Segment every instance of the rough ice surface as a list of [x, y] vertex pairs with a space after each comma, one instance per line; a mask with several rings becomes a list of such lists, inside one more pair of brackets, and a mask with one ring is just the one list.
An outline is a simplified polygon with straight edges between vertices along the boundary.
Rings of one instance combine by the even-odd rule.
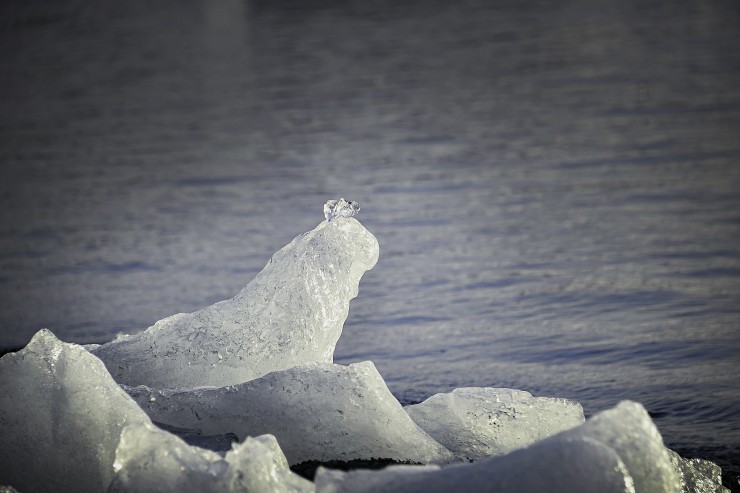
[[273, 371], [285, 369], [311, 362], [332, 362], [334, 349], [348, 314], [350, 300], [358, 295], [358, 284], [363, 273], [375, 265], [379, 252], [377, 239], [355, 219], [341, 216], [329, 222], [324, 221], [311, 231], [300, 235], [274, 255], [262, 271], [234, 297], [192, 313], [175, 315], [161, 320], [145, 331], [135, 335], [125, 336], [91, 350], [97, 356], [102, 359], [115, 379], [127, 385], [145, 385], [155, 388], [192, 388], [200, 386], [226, 386], [254, 379]]
[[492, 388], [458, 388], [451, 392], [436, 394], [419, 404], [409, 406], [405, 408], [411, 418], [432, 437], [462, 459], [475, 460], [494, 455], [501, 455], [584, 423], [583, 409], [579, 403], [562, 398], [534, 397], [529, 393], [519, 390]]
[[352, 217], [360, 211], [360, 207], [359, 203], [352, 201], [348, 201], [341, 197], [339, 200], [330, 200], [326, 202], [323, 208], [324, 214], [327, 221], [331, 221], [336, 218], [341, 217], [345, 218]]
[[255, 380], [229, 387], [186, 390], [153, 390], [142, 386], [126, 389], [154, 421], [182, 428], [199, 429], [206, 434], [234, 433], [240, 438], [270, 433], [276, 436], [290, 463], [295, 464], [309, 460], [321, 461], [384, 458], [425, 463], [439, 463], [451, 460], [452, 454], [417, 426], [390, 392], [372, 362], [363, 362], [347, 366], [315, 363], [272, 373]]
[[678, 475], [682, 493], [730, 493], [730, 490], [726, 488], [722, 485], [721, 472], [721, 468], [717, 465], [710, 461], [701, 459], [685, 459], [681, 457], [675, 451], [669, 450], [668, 451], [671, 462], [676, 469]]
[[456, 465], [437, 470], [421, 470], [412, 474], [400, 470], [388, 469], [382, 472], [354, 472], [347, 475], [332, 473], [325, 477], [323, 471], [316, 477], [317, 492], [353, 492], [376, 491], [423, 492], [449, 491], [453, 487], [459, 491], [519, 492], [524, 491], [571, 492], [680, 493], [681, 488], [678, 475], [663, 444], [660, 435], [643, 407], [637, 403], [626, 401], [612, 409], [601, 412], [579, 427], [558, 434], [503, 456], [493, 457], [470, 464]]
[[40, 491], [63, 491], [96, 492], [105, 491], [113, 475], [114, 454], [122, 431], [127, 425], [151, 423], [148, 417], [111, 377], [102, 362], [80, 346], [61, 342], [49, 330], [40, 330], [25, 348], [15, 353], [7, 354], [0, 359], [0, 478], [0, 484], [8, 484], [25, 493]]
[[269, 435], [246, 439], [243, 443], [237, 444], [223, 457], [214, 452], [187, 445], [183, 440], [152, 425], [145, 424], [126, 427], [115, 455], [115, 474], [107, 493], [168, 493], [172, 492], [187, 493], [245, 492], [256, 493], [308, 493], [314, 491], [313, 484], [291, 472], [275, 438]]
[[627, 468], [634, 481], [636, 491], [650, 493], [680, 493], [678, 473], [671, 463], [668, 451], [663, 444], [662, 437], [643, 406], [632, 401], [623, 401], [614, 408], [603, 411], [595, 415], [580, 427], [562, 433], [547, 440], [575, 437], [592, 438], [615, 450]]
[[358, 470], [345, 473], [320, 469], [316, 478], [317, 493], [359, 493], [382, 492], [417, 493], [446, 493], [452, 491], [461, 491], [501, 493], [544, 492], [553, 493], [635, 493], [631, 478], [619, 457], [613, 450], [597, 441], [586, 438], [574, 438], [560, 441], [545, 442], [498, 457], [493, 457], [471, 464], [462, 464], [441, 468], [403, 466], [389, 467], [381, 471], [364, 471]]

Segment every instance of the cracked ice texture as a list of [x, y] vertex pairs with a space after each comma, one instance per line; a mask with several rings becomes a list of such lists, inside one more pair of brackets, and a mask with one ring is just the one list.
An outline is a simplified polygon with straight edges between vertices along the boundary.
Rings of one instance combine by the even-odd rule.
[[348, 314], [350, 300], [357, 296], [360, 277], [377, 263], [379, 251], [377, 239], [354, 218], [338, 217], [330, 222], [324, 221], [311, 231], [300, 235], [272, 256], [265, 268], [234, 297], [192, 313], [175, 315], [161, 320], [145, 331], [135, 335], [121, 337], [109, 343], [90, 350], [102, 359], [115, 379], [127, 385], [145, 385], [156, 388], [191, 388], [201, 386], [226, 386], [251, 380], [272, 372], [311, 362], [332, 362], [334, 349]]
[[273, 436], [265, 435], [254, 438], [248, 437], [242, 444], [234, 444], [232, 450], [228, 451], [223, 458], [215, 452], [187, 445], [183, 440], [152, 425], [128, 426], [123, 433], [116, 454], [115, 466], [116, 473], [107, 493], [167, 493], [171, 492], [188, 493], [242, 492], [257, 493], [309, 493], [314, 491], [313, 484], [291, 472], [277, 442]]
[[91, 492], [105, 491], [112, 477], [115, 451], [123, 428], [130, 424], [147, 424], [151, 421], [136, 404], [114, 381], [100, 360], [78, 345], [60, 342], [50, 331], [44, 329], [38, 332], [23, 350], [3, 356], [0, 362], [0, 484], [9, 484], [25, 493], [37, 491], [68, 491]]
[[258, 379], [234, 386], [176, 391], [170, 390], [153, 390], [142, 386], [126, 389], [153, 420], [173, 426], [202, 430], [206, 435], [233, 432], [240, 438], [268, 433], [275, 435], [291, 465], [312, 459], [321, 461], [384, 458], [425, 463], [440, 463], [452, 460], [452, 454], [418, 427], [409, 417], [389, 390], [372, 362], [368, 361], [347, 366], [315, 363], [271, 373]]
[[326, 202], [323, 209], [326, 220], [331, 221], [336, 218], [341, 217], [347, 218], [355, 215], [360, 211], [360, 207], [359, 203], [352, 201], [348, 201], [341, 197], [339, 200], [330, 200]]
[[494, 455], [501, 455], [584, 423], [583, 409], [579, 403], [562, 398], [534, 397], [529, 393], [519, 390], [492, 388], [458, 388], [451, 392], [433, 395], [422, 403], [405, 407], [412, 419], [431, 436], [444, 445], [461, 459], [475, 460]]
[[316, 479], [317, 491], [326, 493], [383, 491], [431, 493], [449, 491], [453, 488], [457, 491], [494, 491], [498, 493], [517, 493], [522, 491], [575, 492], [677, 493], [681, 491], [678, 475], [663, 444], [661, 437], [646, 411], [640, 404], [626, 401], [612, 409], [601, 412], [579, 427], [558, 434], [503, 456], [491, 457], [472, 464], [457, 465], [441, 469], [434, 468], [414, 469], [388, 468], [381, 472], [359, 471], [346, 474], [320, 470]]
[[685, 459], [681, 457], [674, 451], [668, 450], [671, 462], [674, 466], [678, 475], [682, 493], [730, 493], [730, 490], [726, 488], [722, 485], [721, 468], [716, 464], [710, 461], [701, 459]]

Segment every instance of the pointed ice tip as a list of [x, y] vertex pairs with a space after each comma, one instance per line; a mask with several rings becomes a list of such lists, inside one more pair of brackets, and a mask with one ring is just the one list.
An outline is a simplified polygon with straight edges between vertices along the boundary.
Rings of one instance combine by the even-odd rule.
[[360, 211], [360, 206], [358, 202], [348, 201], [341, 197], [339, 200], [330, 200], [326, 202], [323, 209], [326, 220], [329, 222], [338, 217], [350, 218]]

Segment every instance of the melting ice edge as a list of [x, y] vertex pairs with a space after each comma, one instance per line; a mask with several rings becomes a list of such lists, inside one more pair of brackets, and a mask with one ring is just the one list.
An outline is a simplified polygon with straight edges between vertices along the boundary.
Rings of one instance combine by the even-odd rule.
[[[370, 360], [345, 366], [333, 364], [333, 353], [363, 274], [378, 262], [378, 240], [355, 217], [360, 204], [342, 199], [325, 204], [325, 221], [276, 252], [256, 278], [232, 298], [192, 313], [172, 315], [139, 334], [121, 336], [107, 344], [86, 346], [61, 342], [47, 329], [39, 331], [24, 349], [0, 358], [0, 484], [8, 486], [2, 491], [180, 492], [446, 492], [450, 491], [531, 492], [722, 492], [719, 467], [708, 461], [682, 458], [665, 447], [655, 425], [641, 404], [626, 401], [585, 421], [580, 403], [565, 399], [533, 396], [526, 391], [497, 388], [463, 388], [433, 396], [418, 405], [401, 407]], [[293, 473], [288, 466], [307, 461], [349, 461], [376, 458], [426, 464], [344, 472], [320, 468], [313, 483]], [[238, 437], [229, 450], [219, 452], [191, 445], [163, 428], [194, 436]], [[201, 440], [203, 446], [224, 442]]]

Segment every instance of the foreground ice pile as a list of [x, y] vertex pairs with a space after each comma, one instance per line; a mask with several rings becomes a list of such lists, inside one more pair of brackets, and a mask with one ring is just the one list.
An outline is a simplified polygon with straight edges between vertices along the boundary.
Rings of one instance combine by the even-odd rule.
[[48, 491], [61, 492], [200, 492], [221, 491], [282, 492], [313, 492], [313, 484], [292, 473], [274, 437], [264, 436], [248, 439], [236, 446], [222, 458], [219, 454], [188, 445], [178, 437], [154, 427], [145, 413], [114, 381], [101, 361], [78, 345], [60, 342], [51, 332], [42, 329], [23, 350], [3, 356], [0, 360], [0, 391], [3, 397], [0, 403], [0, 484], [10, 485], [23, 493]]
[[553, 493], [590, 492], [612, 492], [616, 493], [649, 492], [679, 493], [678, 480], [660, 436], [645, 410], [638, 404], [625, 401], [614, 409], [600, 413], [583, 425], [504, 456], [489, 458], [473, 464], [451, 466], [445, 469], [429, 468], [416, 471], [406, 468], [389, 468], [380, 472], [353, 472], [346, 474], [321, 470], [316, 480], [318, 492], [347, 492], [392, 491], [410, 493], [460, 491], [485, 491], [509, 493], [548, 491]]
[[260, 273], [232, 299], [220, 302], [192, 313], [175, 315], [162, 320], [138, 335], [126, 336], [94, 349], [93, 353], [103, 360], [115, 379], [128, 385], [146, 385], [156, 388], [191, 388], [199, 386], [223, 386], [241, 383], [275, 371], [311, 362], [332, 362], [334, 349], [348, 314], [350, 300], [357, 296], [360, 277], [375, 265], [379, 251], [377, 239], [355, 219], [343, 216], [340, 210], [336, 219], [323, 222], [310, 232], [300, 235], [274, 255]]
[[[519, 389], [461, 388], [403, 409], [370, 361], [345, 366], [332, 364], [333, 352], [361, 276], [377, 262], [378, 242], [354, 217], [360, 205], [341, 199], [324, 205], [326, 220], [276, 253], [261, 273], [235, 297], [190, 314], [178, 314], [160, 321], [144, 332], [88, 349], [58, 341], [50, 331], [39, 331], [25, 349], [0, 358], [0, 491], [111, 492], [427, 492], [710, 493], [722, 492], [718, 468], [709, 461], [683, 459], [664, 447], [660, 435], [642, 405], [626, 401], [585, 421], [580, 404], [563, 399], [536, 397]], [[288, 467], [302, 462], [389, 459], [424, 464], [345, 473], [320, 468], [314, 483], [296, 476]], [[180, 436], [197, 443], [212, 450], [187, 444]]]

